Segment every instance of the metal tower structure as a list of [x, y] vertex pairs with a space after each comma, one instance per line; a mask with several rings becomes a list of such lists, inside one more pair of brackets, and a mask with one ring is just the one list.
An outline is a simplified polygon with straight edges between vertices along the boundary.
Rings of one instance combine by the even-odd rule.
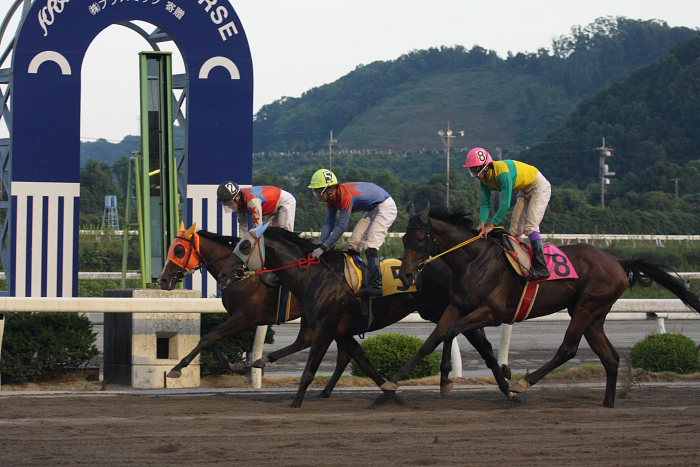
[[105, 204], [101, 226], [101, 231], [114, 231], [119, 230], [119, 224], [117, 204], [117, 195], [105, 195]]

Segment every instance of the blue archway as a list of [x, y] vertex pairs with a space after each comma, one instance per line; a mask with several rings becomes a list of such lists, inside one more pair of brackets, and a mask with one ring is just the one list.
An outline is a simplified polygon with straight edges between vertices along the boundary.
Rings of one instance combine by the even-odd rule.
[[[186, 70], [183, 85], [187, 101], [185, 158], [187, 162], [185, 193], [188, 223], [197, 222], [200, 227], [226, 234], [233, 231], [234, 223], [230, 215], [223, 214], [215, 202], [215, 189], [222, 178], [234, 177], [244, 183], [250, 183], [252, 176], [253, 71], [249, 47], [243, 28], [228, 0], [207, 0], [195, 2], [180, 0], [99, 0], [84, 2], [65, 0], [36, 0], [31, 4], [17, 0], [26, 6], [14, 42], [11, 81], [12, 98], [9, 153], [10, 168], [9, 245], [9, 294], [16, 296], [68, 296], [77, 294], [79, 206], [79, 152], [81, 71], [85, 54], [90, 44], [99, 33], [111, 25], [120, 24], [142, 34], [153, 45], [166, 40], [173, 40], [182, 54]], [[216, 285], [201, 276], [192, 285], [209, 295]], [[132, 21], [142, 21], [158, 26], [152, 33], [146, 33]]]

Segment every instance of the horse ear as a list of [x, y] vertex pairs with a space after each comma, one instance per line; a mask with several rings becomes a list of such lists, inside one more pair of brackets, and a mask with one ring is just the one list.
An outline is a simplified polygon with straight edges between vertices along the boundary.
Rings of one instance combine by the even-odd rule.
[[180, 229], [180, 231], [184, 231], [185, 229], [185, 227], [184, 220], [181, 220]]
[[424, 210], [420, 213], [420, 219], [422, 223], [427, 224], [429, 219], [430, 202], [428, 204]]
[[194, 233], [196, 229], [196, 223], [195, 223], [182, 235], [186, 238], [191, 238]]
[[415, 211], [415, 207], [413, 202], [411, 201], [409, 204], [408, 210], [408, 214], [409, 216], [413, 216], [416, 214]]

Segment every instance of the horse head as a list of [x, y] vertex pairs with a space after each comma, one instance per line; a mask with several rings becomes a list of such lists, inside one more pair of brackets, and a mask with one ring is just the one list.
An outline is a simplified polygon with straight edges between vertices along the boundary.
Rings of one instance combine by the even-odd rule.
[[172, 290], [178, 282], [182, 280], [184, 276], [200, 267], [202, 263], [202, 258], [199, 250], [200, 246], [199, 234], [195, 233], [196, 223], [186, 230], [183, 222], [181, 222], [180, 231], [173, 240], [168, 250], [167, 261], [159, 277], [158, 282], [162, 290]]
[[221, 270], [217, 276], [217, 280], [221, 286], [225, 288], [230, 286], [249, 275], [249, 271], [258, 271], [264, 269], [265, 259], [265, 252], [264, 233], [269, 224], [265, 223], [245, 233], [236, 246], [229, 258], [222, 262]]
[[404, 247], [404, 252], [402, 264], [398, 274], [405, 286], [410, 286], [414, 284], [425, 260], [435, 251], [436, 247], [434, 239], [431, 233], [432, 231], [429, 212], [430, 206], [428, 205], [423, 211], [409, 218], [408, 226], [402, 240]]

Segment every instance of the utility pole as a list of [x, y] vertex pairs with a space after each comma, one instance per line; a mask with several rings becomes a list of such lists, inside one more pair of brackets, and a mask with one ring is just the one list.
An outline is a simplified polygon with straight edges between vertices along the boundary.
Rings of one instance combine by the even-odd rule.
[[333, 139], [333, 130], [330, 130], [330, 136], [328, 141], [329, 155], [329, 170], [333, 171], [332, 170], [332, 166], [333, 148], [333, 144], [338, 142], [337, 140]]
[[599, 174], [601, 186], [601, 207], [605, 209], [605, 185], [609, 184], [611, 180], [607, 177], [615, 176], [615, 172], [610, 172], [606, 159], [613, 156], [612, 152], [612, 148], [606, 147], [605, 139], [603, 136], [602, 141], [602, 146], [593, 149], [599, 151]]
[[673, 178], [669, 180], [672, 181], [673, 181], [675, 186], [675, 197], [678, 198], [679, 196], [679, 183], [680, 179], [678, 178]]
[[460, 131], [454, 134], [450, 126], [450, 122], [448, 121], [447, 131], [439, 130], [438, 133], [442, 140], [446, 150], [446, 205], [449, 209], [450, 199], [450, 149], [452, 144], [452, 140], [457, 137], [457, 133], [458, 134], [463, 137], [465, 132], [464, 131]]

